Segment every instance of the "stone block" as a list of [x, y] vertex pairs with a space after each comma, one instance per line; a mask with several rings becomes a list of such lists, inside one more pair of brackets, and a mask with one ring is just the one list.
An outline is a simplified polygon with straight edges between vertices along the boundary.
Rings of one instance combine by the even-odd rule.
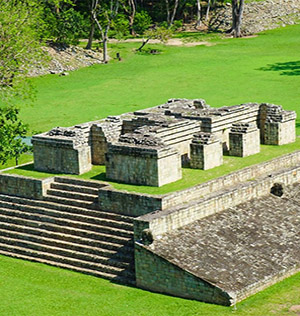
[[200, 133], [195, 135], [190, 147], [191, 152], [190, 167], [196, 169], [201, 169], [205, 170], [213, 168], [219, 166], [223, 164], [223, 155], [222, 142], [218, 139], [215, 138], [212, 134], [206, 133]]
[[258, 128], [254, 124], [244, 123], [238, 123], [233, 125], [229, 134], [229, 155], [232, 156], [244, 157], [255, 154], [260, 152], [260, 134]]

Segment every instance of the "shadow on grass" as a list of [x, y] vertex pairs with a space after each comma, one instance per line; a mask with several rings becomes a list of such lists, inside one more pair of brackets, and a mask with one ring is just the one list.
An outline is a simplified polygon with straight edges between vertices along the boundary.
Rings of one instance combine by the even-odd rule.
[[106, 178], [106, 173], [103, 172], [95, 176], [91, 177], [92, 180], [107, 181], [109, 180]]
[[21, 166], [17, 166], [15, 169], [30, 171], [36, 171], [34, 168], [34, 164], [32, 163], [27, 165]]
[[278, 63], [270, 64], [265, 67], [262, 67], [257, 70], [266, 71], [279, 71], [280, 73], [280, 75], [293, 76], [300, 76], [300, 61], [290, 61], [292, 62]]

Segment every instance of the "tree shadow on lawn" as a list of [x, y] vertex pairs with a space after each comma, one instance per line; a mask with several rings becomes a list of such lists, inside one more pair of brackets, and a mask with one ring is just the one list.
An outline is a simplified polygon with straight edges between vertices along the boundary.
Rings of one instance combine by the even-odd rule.
[[280, 73], [280, 75], [293, 76], [300, 76], [300, 61], [290, 61], [292, 62], [276, 63], [272, 64], [268, 64], [266, 67], [262, 67], [257, 70], [266, 71], [279, 71]]

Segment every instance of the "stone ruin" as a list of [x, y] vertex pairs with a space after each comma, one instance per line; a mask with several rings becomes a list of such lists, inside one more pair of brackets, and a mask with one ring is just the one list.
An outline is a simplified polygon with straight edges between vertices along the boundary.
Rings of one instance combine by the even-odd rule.
[[170, 99], [167, 103], [154, 107], [117, 116], [110, 116], [102, 120], [82, 124], [67, 128], [55, 128], [48, 132], [37, 135], [32, 138], [35, 170], [57, 173], [81, 174], [90, 170], [93, 165], [106, 165], [106, 178], [114, 181], [140, 185], [159, 186], [179, 180], [182, 176], [181, 167], [188, 166], [192, 168], [205, 170], [219, 166], [223, 163], [223, 154], [234, 156], [243, 157], [256, 154], [260, 151], [260, 144], [279, 145], [295, 142], [295, 125], [296, 113], [292, 111], [284, 111], [281, 106], [264, 103], [249, 103], [233, 106], [226, 106], [219, 108], [212, 108], [202, 99]]

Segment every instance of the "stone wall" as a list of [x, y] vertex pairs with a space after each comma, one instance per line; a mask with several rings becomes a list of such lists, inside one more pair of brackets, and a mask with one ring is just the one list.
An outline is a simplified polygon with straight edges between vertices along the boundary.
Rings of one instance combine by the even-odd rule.
[[[266, 0], [262, 1], [254, 1], [249, 3], [245, 3], [242, 26], [242, 32], [245, 34], [252, 34], [267, 30], [273, 29], [282, 26], [291, 25], [297, 23], [300, 19], [300, 2], [297, 0]], [[222, 8], [218, 9], [212, 17], [210, 23], [212, 29], [227, 30], [231, 27], [231, 5], [227, 5]]]
[[114, 212], [116, 213], [133, 216], [135, 217], [156, 211], [162, 209], [162, 196], [153, 196], [146, 194], [116, 190], [109, 186], [107, 186], [99, 189], [99, 208], [104, 211]]
[[155, 292], [166, 293], [185, 298], [194, 299], [210, 303], [225, 305], [231, 305], [230, 296], [222, 290], [176, 266], [161, 257], [154, 254], [144, 247], [136, 243], [135, 248], [135, 266], [137, 285], [138, 287], [150, 290]]
[[295, 166], [300, 163], [300, 151], [299, 151], [282, 156], [266, 162], [242, 169], [229, 174], [183, 190], [161, 195], [153, 195], [117, 190], [109, 186], [99, 189], [99, 197], [100, 209], [108, 211], [112, 211], [117, 213], [138, 216], [157, 211], [170, 209], [182, 204], [185, 204], [206, 196], [212, 192], [214, 192], [248, 180], [254, 179], [264, 174], [272, 173], [273, 171], [287, 167]]
[[[181, 171], [181, 159], [179, 153], [174, 149], [156, 143], [155, 139], [149, 143], [151, 145], [142, 144], [138, 144], [138, 139], [131, 134], [124, 134], [126, 141], [128, 136], [128, 143], [120, 143], [110, 144], [106, 156], [106, 175], [108, 179], [127, 183], [154, 186], [161, 186], [165, 184], [179, 180], [182, 176]], [[141, 141], [146, 142], [149, 140], [142, 136]], [[130, 143], [131, 139], [135, 141], [135, 143]]]
[[40, 179], [35, 179], [27, 177], [15, 175], [5, 174], [0, 174], [0, 194], [12, 195], [20, 197], [37, 199], [41, 199], [46, 192], [50, 188], [50, 184], [54, 181], [54, 178]]
[[135, 238], [141, 238], [143, 230], [150, 229], [151, 233], [155, 237], [193, 222], [202, 218], [221, 211], [249, 200], [269, 194], [271, 189], [275, 183], [281, 183], [285, 185], [289, 185], [294, 183], [300, 181], [300, 165], [286, 169], [285, 169], [267, 176], [264, 176], [255, 180], [248, 181], [230, 188], [216, 191], [206, 198], [201, 198], [190, 203], [173, 208], [164, 210], [159, 212], [150, 213], [140, 217], [135, 220]]

